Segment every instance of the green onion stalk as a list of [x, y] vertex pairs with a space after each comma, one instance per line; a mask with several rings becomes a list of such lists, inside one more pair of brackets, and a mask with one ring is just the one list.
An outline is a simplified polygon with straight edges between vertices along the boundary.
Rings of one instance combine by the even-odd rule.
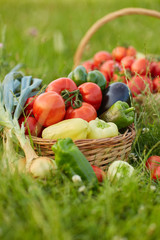
[[10, 171], [14, 173], [17, 169], [18, 171], [19, 172], [23, 172], [25, 171], [26, 159], [26, 158], [18, 153], [15, 149], [15, 145], [14, 143], [12, 134], [10, 129], [4, 128], [3, 131], [3, 151], [2, 162], [4, 169], [9, 168]]

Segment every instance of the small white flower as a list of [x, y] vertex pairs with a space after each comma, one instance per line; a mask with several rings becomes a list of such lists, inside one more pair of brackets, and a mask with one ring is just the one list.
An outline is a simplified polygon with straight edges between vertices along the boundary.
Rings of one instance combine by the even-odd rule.
[[3, 48], [3, 43], [0, 43], [0, 48]]
[[144, 205], [140, 205], [138, 212], [141, 213], [145, 210], [145, 206]]
[[130, 158], [135, 161], [137, 161], [138, 157], [135, 153], [130, 153], [129, 158]]
[[82, 180], [80, 176], [79, 175], [75, 175], [72, 177], [72, 181], [75, 182], [81, 182]]
[[148, 133], [149, 132], [149, 128], [143, 128], [142, 130], [142, 134]]
[[84, 192], [86, 188], [84, 185], [82, 186], [77, 190], [80, 192]]
[[147, 233], [149, 234], [147, 235], [152, 235], [155, 231], [157, 227], [158, 226], [154, 223], [153, 223], [149, 225]]
[[151, 191], [155, 191], [156, 190], [156, 186], [152, 185], [151, 184], [150, 189]]

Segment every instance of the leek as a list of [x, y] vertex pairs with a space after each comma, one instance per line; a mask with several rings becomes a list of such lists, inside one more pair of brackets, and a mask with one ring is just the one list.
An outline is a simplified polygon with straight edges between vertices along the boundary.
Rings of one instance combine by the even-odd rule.
[[[12, 138], [16, 137], [21, 147], [24, 152], [26, 161], [23, 160], [23, 164], [25, 161], [25, 171], [29, 173], [34, 177], [38, 177], [43, 178], [47, 177], [49, 173], [54, 174], [55, 170], [57, 167], [54, 160], [51, 159], [46, 157], [39, 157], [31, 146], [29, 139], [25, 136], [24, 125], [23, 123], [21, 127], [20, 127], [17, 119], [16, 118], [12, 119], [12, 116], [10, 112], [6, 110], [5, 109], [3, 105], [3, 92], [2, 85], [0, 85], [0, 124], [3, 128], [4, 138], [3, 145], [4, 143], [4, 149], [3, 164], [5, 161], [7, 166], [7, 160], [12, 170], [14, 161], [18, 158], [17, 157], [14, 151], [14, 157], [11, 161], [12, 155], [9, 147], [10, 143], [12, 147], [12, 152], [13, 150], [13, 143], [11, 143], [12, 139]], [[6, 141], [5, 139], [6, 136]], [[22, 169], [22, 164], [21, 167]]]

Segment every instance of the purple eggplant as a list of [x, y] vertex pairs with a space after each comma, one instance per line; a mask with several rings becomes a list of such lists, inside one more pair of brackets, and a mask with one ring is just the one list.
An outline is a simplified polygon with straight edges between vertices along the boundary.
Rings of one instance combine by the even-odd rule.
[[121, 101], [128, 103], [129, 106], [131, 106], [131, 101], [132, 95], [130, 90], [126, 84], [121, 82], [117, 82], [109, 85], [103, 92], [102, 100], [101, 105], [98, 111], [98, 116], [102, 114], [102, 113], [106, 111], [116, 102], [120, 100]]

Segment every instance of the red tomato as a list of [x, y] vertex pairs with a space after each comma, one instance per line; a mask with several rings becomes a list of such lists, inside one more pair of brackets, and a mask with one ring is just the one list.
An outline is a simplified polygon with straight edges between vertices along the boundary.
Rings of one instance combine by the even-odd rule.
[[95, 66], [93, 62], [88, 60], [88, 61], [83, 62], [82, 65], [83, 66], [84, 66], [87, 72], [93, 71], [95, 68]]
[[100, 70], [104, 75], [106, 79], [106, 82], [109, 83], [112, 78], [115, 71], [115, 70], [118, 71], [116, 70], [120, 71], [121, 69], [119, 63], [118, 63], [113, 60], [109, 60], [105, 62], [101, 65]]
[[29, 97], [26, 102], [25, 104], [26, 108], [24, 108], [29, 110], [33, 108], [33, 105], [36, 97], [35, 96], [33, 97]]
[[139, 74], [144, 75], [148, 72], [150, 71], [149, 66], [150, 65], [148, 60], [144, 58], [139, 58], [141, 59], [136, 59], [133, 63], [131, 67], [131, 71], [134, 73], [138, 73]]
[[44, 93], [43, 93], [37, 97], [34, 103], [33, 108], [33, 113], [36, 119], [41, 125], [46, 127], [63, 120], [63, 119], [65, 115], [65, 104], [63, 98], [57, 93], [53, 91], [48, 92]]
[[[34, 117], [30, 117], [30, 116], [25, 119], [25, 117], [21, 116], [23, 117], [20, 117], [18, 121], [19, 121], [19, 124], [21, 127], [22, 123], [23, 122], [24, 122], [25, 132], [26, 135], [29, 135], [29, 131], [30, 130], [30, 134], [33, 136], [35, 136], [39, 137], [41, 134], [42, 130], [42, 126], [38, 123]], [[28, 131], [28, 127], [29, 129]]]
[[134, 78], [133, 76], [129, 82], [128, 81], [128, 86], [130, 89], [133, 96], [134, 97], [135, 97], [139, 94], [142, 93], [147, 94], [148, 90], [148, 86], [149, 88], [149, 89], [152, 93], [153, 87], [153, 85], [151, 79], [147, 78], [149, 77], [143, 76], [134, 76]]
[[92, 165], [91, 166], [95, 173], [99, 182], [103, 182], [104, 178], [105, 180], [106, 174], [103, 170], [96, 166]]
[[136, 50], [133, 46], [129, 46], [127, 49], [127, 56], [131, 56], [136, 57]]
[[131, 67], [133, 63], [135, 60], [133, 56], [127, 56], [121, 59], [121, 64], [122, 68], [125, 67], [123, 68], [127, 69], [131, 70]]
[[160, 76], [160, 62], [152, 62], [150, 66], [151, 77], [152, 76], [154, 78], [158, 76]]
[[70, 92], [78, 89], [74, 81], [69, 78], [61, 78], [57, 79], [51, 82], [46, 89], [46, 92], [53, 91], [59, 94], [61, 94], [62, 91], [66, 89], [66, 90], [70, 91]]
[[157, 77], [153, 79], [153, 91], [156, 92], [160, 92], [160, 77]]
[[127, 49], [126, 48], [121, 46], [117, 46], [117, 47], [113, 49], [112, 54], [113, 59], [119, 62], [120, 62], [122, 58], [124, 58], [127, 54]]
[[72, 106], [69, 107], [66, 112], [65, 119], [77, 118], [81, 118], [89, 122], [90, 121], [96, 119], [97, 115], [97, 113], [95, 109], [91, 104], [84, 102], [82, 102], [82, 106], [79, 108], [73, 109]]
[[94, 62], [94, 64], [97, 68], [101, 66], [100, 65], [104, 63], [105, 61], [112, 60], [112, 56], [109, 52], [105, 51], [100, 51], [96, 53], [93, 58]]
[[28, 98], [25, 104], [24, 109], [26, 115], [29, 116], [27, 115], [31, 116], [33, 113], [33, 105], [36, 97], [35, 96], [33, 97]]
[[151, 174], [151, 178], [156, 180], [159, 179], [160, 179], [160, 156], [152, 156], [148, 158], [146, 162], [146, 163], [147, 170], [148, 168]]
[[91, 82], [88, 82], [81, 84], [78, 88], [80, 92], [82, 95], [83, 101], [88, 103], [92, 105], [96, 110], [98, 110], [101, 104], [102, 98], [102, 92], [100, 88], [97, 84]]

